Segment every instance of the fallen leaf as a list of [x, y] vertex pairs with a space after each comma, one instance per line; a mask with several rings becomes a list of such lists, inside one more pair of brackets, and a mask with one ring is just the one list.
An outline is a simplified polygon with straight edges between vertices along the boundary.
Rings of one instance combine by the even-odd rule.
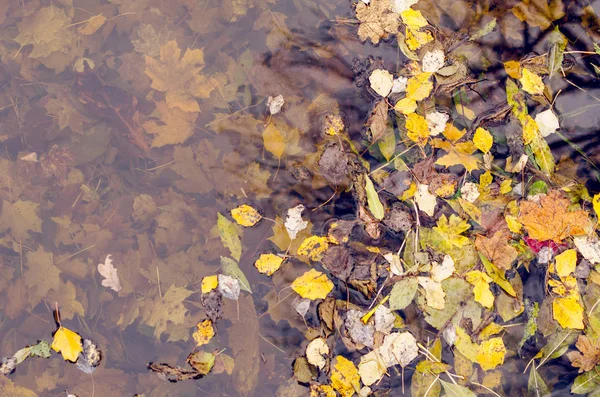
[[454, 273], [455, 269], [455, 265], [454, 261], [450, 255], [445, 255], [441, 264], [434, 262], [433, 263], [431, 271], [431, 279], [436, 282], [440, 283], [444, 280], [449, 277]]
[[371, 74], [369, 78], [370, 86], [377, 94], [383, 97], [387, 97], [391, 91], [393, 83], [393, 75], [386, 70], [380, 69], [375, 69]]
[[449, 248], [454, 247], [460, 248], [469, 243], [469, 239], [461, 234], [471, 227], [468, 222], [453, 214], [451, 214], [449, 220], [444, 214], [437, 220], [437, 226], [433, 227], [433, 230], [440, 235], [443, 241], [442, 245]]
[[541, 112], [536, 115], [535, 120], [536, 123], [542, 136], [545, 137], [553, 133], [560, 128], [559, 121], [557, 117], [551, 109], [546, 110]]
[[252, 293], [248, 280], [244, 273], [239, 266], [237, 262], [227, 257], [221, 257], [221, 266], [224, 274], [232, 277], [236, 279], [240, 282], [242, 289], [250, 293]]
[[413, 300], [416, 293], [418, 289], [418, 282], [416, 278], [412, 277], [406, 278], [400, 280], [395, 283], [390, 294], [389, 304], [391, 310], [401, 310], [408, 306]]
[[288, 209], [286, 218], [284, 226], [291, 240], [295, 239], [298, 233], [305, 229], [308, 225], [308, 221], [303, 220], [301, 215], [305, 208], [305, 205], [299, 204], [296, 206]]
[[417, 277], [418, 283], [425, 291], [426, 304], [430, 307], [441, 310], [445, 308], [445, 297], [446, 295], [442, 287], [441, 283], [436, 282], [431, 279], [427, 277]]
[[[157, 292], [151, 299], [146, 297], [144, 306], [141, 312], [141, 319], [143, 323], [150, 327], [154, 327], [154, 335], [158, 340], [163, 333], [167, 331], [167, 327], [169, 323], [176, 324], [183, 324], [188, 310], [182, 302], [194, 292], [182, 287], [178, 287], [171, 285], [167, 291], [162, 296]], [[186, 340], [190, 337], [188, 333]]]
[[245, 227], [252, 227], [262, 219], [262, 217], [258, 211], [249, 205], [244, 204], [240, 206], [231, 210], [231, 214], [234, 220], [239, 224]]
[[266, 105], [269, 110], [269, 113], [272, 115], [278, 114], [281, 110], [285, 103], [285, 101], [283, 95], [279, 95], [274, 97], [270, 95], [267, 99], [267, 101]]
[[496, 368], [499, 365], [503, 364], [507, 350], [501, 337], [495, 337], [485, 341], [480, 344], [478, 353], [475, 361], [481, 366], [484, 371]]
[[102, 285], [111, 289], [118, 293], [121, 289], [120, 281], [118, 276], [117, 271], [112, 262], [111, 256], [110, 254], [105, 257], [105, 262], [97, 265], [98, 271], [104, 278], [102, 281]]
[[429, 192], [429, 186], [424, 184], [419, 183], [417, 186], [417, 190], [415, 194], [415, 201], [417, 204], [419, 209], [425, 213], [430, 216], [434, 215], [437, 202], [437, 197]]
[[95, 33], [99, 29], [103, 26], [107, 19], [107, 18], [100, 14], [87, 19], [83, 24], [79, 26], [77, 30], [79, 34], [86, 35], [91, 35]]
[[310, 259], [314, 261], [318, 261], [322, 259], [322, 254], [326, 251], [329, 246], [329, 241], [327, 237], [321, 236], [310, 236], [303, 240], [297, 250], [297, 254], [301, 256], [306, 256]]
[[442, 379], [438, 379], [444, 389], [446, 396], [451, 397], [477, 397], [477, 395], [466, 387], [456, 384], [443, 381]]
[[429, 96], [433, 88], [433, 83], [430, 78], [433, 73], [427, 72], [423, 72], [407, 80], [406, 97], [415, 101], [421, 101]]
[[526, 22], [531, 26], [536, 26], [544, 30], [551, 26], [552, 22], [561, 18], [565, 15], [563, 0], [523, 0], [511, 9], [513, 13], [519, 20]]
[[444, 66], [445, 62], [445, 56], [443, 50], [435, 50], [433, 51], [429, 51], [424, 54], [422, 61], [422, 71], [425, 72], [435, 73]]
[[51, 347], [54, 350], [61, 353], [64, 359], [73, 362], [77, 361], [78, 356], [83, 350], [81, 340], [81, 336], [74, 332], [64, 327], [60, 326], [54, 335], [53, 341]]
[[421, 147], [423, 147], [427, 144], [430, 134], [428, 123], [424, 117], [415, 113], [411, 113], [406, 116], [406, 121], [405, 125], [407, 130], [407, 135], [409, 139], [416, 143]]
[[303, 298], [314, 300], [317, 299], [325, 299], [329, 293], [333, 290], [334, 284], [329, 280], [325, 274], [314, 269], [311, 269], [303, 274], [303, 275], [295, 279], [291, 285], [291, 288]]
[[578, 250], [582, 255], [582, 256], [593, 264], [597, 264], [600, 263], [600, 242], [597, 236], [579, 236], [574, 238], [574, 243]]
[[408, 98], [401, 98], [394, 106], [394, 110], [398, 112], [400, 112], [405, 115], [407, 115], [415, 112], [417, 108], [417, 104], [415, 100]]
[[213, 276], [208, 276], [203, 278], [202, 280], [201, 287], [201, 293], [203, 294], [208, 293], [217, 287], [218, 283], [218, 276], [216, 275], [211, 275]]
[[474, 286], [473, 292], [475, 297], [475, 301], [479, 303], [483, 306], [489, 309], [492, 309], [494, 304], [494, 296], [491, 291], [489, 284], [492, 280], [486, 273], [476, 270], [469, 272], [465, 274], [465, 278], [468, 282]]
[[520, 80], [523, 90], [530, 94], [535, 95], [542, 95], [544, 90], [544, 84], [541, 77], [533, 72], [526, 68], [523, 68], [522, 72], [522, 76]]
[[156, 102], [156, 108], [160, 115], [160, 122], [152, 119], [143, 123], [142, 126], [147, 133], [154, 135], [152, 142], [152, 147], [162, 147], [168, 145], [172, 145], [184, 143], [188, 139], [194, 134], [194, 124], [198, 114], [190, 112], [186, 112], [178, 108], [170, 108], [165, 101]]
[[267, 254], [261, 254], [260, 256], [254, 264], [260, 273], [267, 274], [265, 275], [270, 276], [276, 271], [277, 271], [283, 262], [283, 258], [279, 256], [274, 254], [269, 253]]
[[358, 389], [360, 391], [360, 376], [356, 367], [352, 362], [340, 355], [338, 355], [332, 360], [331, 378], [331, 386], [343, 397], [352, 397]]
[[575, 249], [569, 249], [556, 256], [555, 259], [556, 274], [561, 278], [569, 276], [573, 272], [574, 272], [577, 265], [577, 253]]
[[241, 241], [235, 226], [231, 221], [221, 214], [217, 212], [217, 226], [221, 240], [222, 244], [230, 251], [232, 257], [238, 261], [240, 260], [242, 250]]
[[193, 337], [196, 342], [197, 347], [210, 343], [209, 342], [215, 334], [212, 321], [209, 319], [207, 319], [202, 322], [197, 324], [197, 330], [193, 333]]
[[583, 317], [583, 308], [576, 298], [572, 297], [564, 298], [558, 297], [553, 300], [552, 306], [553, 310], [553, 317], [559, 324], [562, 328], [579, 329], [584, 329]]
[[324, 368], [326, 364], [326, 359], [330, 351], [329, 347], [326, 343], [325, 339], [321, 338], [316, 338], [311, 341], [308, 345], [306, 349], [306, 355], [307, 359], [310, 364], [314, 365], [320, 369]]
[[202, 375], [206, 375], [210, 372], [214, 365], [215, 361], [215, 354], [198, 350], [193, 352], [188, 356], [186, 360], [189, 365], [196, 370], [198, 374]]
[[382, 357], [384, 363], [388, 367], [399, 365], [403, 368], [407, 366], [419, 355], [419, 351], [415, 337], [409, 332], [404, 332], [400, 333], [396, 332], [390, 334], [385, 337], [383, 343], [378, 350]]
[[509, 231], [505, 228], [494, 233], [494, 235], [490, 238], [479, 235], [476, 237], [475, 244], [476, 249], [497, 266], [502, 269], [507, 270], [511, 268], [513, 262], [517, 259], [518, 253], [516, 249], [509, 244], [509, 241], [511, 237]]
[[399, 25], [398, 15], [390, 9], [388, 0], [371, 0], [369, 5], [362, 2], [356, 3], [356, 18], [361, 22], [358, 29], [358, 36], [361, 41], [370, 39], [373, 44], [377, 44], [381, 39], [397, 33]]
[[571, 360], [573, 366], [579, 368], [579, 373], [590, 371], [600, 362], [600, 348], [596, 345], [598, 340], [591, 340], [587, 335], [579, 335], [576, 344], [576, 346], [579, 352], [574, 352], [574, 351], [567, 353], [567, 357]]
[[42, 220], [37, 214], [37, 209], [40, 204], [29, 201], [16, 200], [13, 204], [5, 200], [2, 206], [2, 211], [0, 215], [0, 232], [4, 232], [10, 229], [10, 233], [16, 241], [30, 239], [29, 231], [41, 233]]
[[477, 148], [484, 153], [488, 153], [492, 147], [493, 143], [493, 138], [491, 134], [485, 128], [478, 127], [475, 132], [473, 139], [473, 142]]
[[419, 29], [428, 25], [427, 21], [420, 11], [412, 9], [413, 8], [409, 8], [399, 14], [404, 24], [412, 29]]
[[381, 220], [384, 218], [384, 209], [377, 192], [369, 176], [365, 176], [365, 187], [367, 198], [367, 204], [370, 211], [376, 219]]
[[365, 386], [371, 386], [384, 376], [387, 372], [385, 363], [384, 363], [382, 358], [377, 349], [361, 356], [360, 362], [358, 366], [358, 372], [360, 376], [361, 380]]
[[[223, 298], [234, 300], [238, 300], [241, 290], [241, 284], [238, 278], [223, 274], [218, 274], [218, 290], [221, 294]], [[245, 286], [244, 288], [246, 291], [247, 289]]]

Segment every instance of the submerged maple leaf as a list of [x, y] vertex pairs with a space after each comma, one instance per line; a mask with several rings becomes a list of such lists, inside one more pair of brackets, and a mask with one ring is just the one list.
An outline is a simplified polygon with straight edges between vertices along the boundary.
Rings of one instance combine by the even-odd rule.
[[179, 109], [171, 108], [166, 102], [157, 102], [156, 107], [161, 115], [160, 124], [153, 120], [146, 121], [142, 126], [148, 133], [155, 135], [152, 142], [152, 147], [160, 147], [168, 145], [184, 143], [187, 139], [193, 135], [194, 129], [194, 123], [197, 117], [197, 113], [187, 113]]
[[549, 192], [547, 196], [541, 198], [540, 204], [530, 201], [524, 201], [520, 203], [520, 215], [518, 219], [525, 227], [531, 238], [541, 241], [552, 240], [559, 243], [564, 239], [570, 236], [586, 234], [584, 228], [589, 221], [588, 213], [582, 210], [568, 211], [569, 200], [563, 197], [559, 191], [554, 190]]
[[202, 49], [187, 49], [182, 57], [176, 41], [172, 40], [160, 47], [159, 60], [145, 55], [146, 67], [145, 74], [152, 79], [152, 88], [162, 92], [166, 92], [166, 102], [170, 108], [177, 107], [186, 112], [199, 112], [200, 108], [195, 98], [208, 98], [213, 89], [207, 78], [200, 73], [204, 67], [204, 55]]
[[600, 362], [600, 347], [597, 346], [598, 341], [592, 341], [585, 335], [579, 335], [576, 345], [580, 352], [568, 352], [567, 357], [571, 360], [573, 367], [578, 367], [580, 373], [590, 371]]

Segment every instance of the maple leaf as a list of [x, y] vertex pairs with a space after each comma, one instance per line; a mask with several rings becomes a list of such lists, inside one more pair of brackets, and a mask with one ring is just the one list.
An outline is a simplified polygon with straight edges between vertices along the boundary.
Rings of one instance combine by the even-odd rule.
[[156, 102], [156, 109], [161, 113], [160, 124], [153, 120], [146, 121], [142, 126], [149, 134], [155, 135], [152, 141], [152, 147], [160, 147], [168, 145], [179, 144], [183, 143], [194, 134], [194, 123], [197, 117], [197, 113], [189, 113], [177, 108], [169, 107], [166, 102]]
[[81, 340], [81, 336], [74, 332], [62, 326], [61, 325], [54, 335], [52, 346], [52, 349], [61, 353], [64, 359], [73, 362], [77, 361], [79, 353], [83, 351]]
[[41, 228], [42, 222], [37, 213], [38, 204], [31, 201], [26, 201], [18, 200], [14, 204], [4, 200], [2, 207], [2, 211], [0, 215], [0, 233], [10, 229], [12, 237], [16, 240], [24, 240], [30, 238], [29, 231], [41, 233]]
[[372, 0], [368, 5], [363, 2], [358, 2], [356, 6], [356, 17], [361, 23], [358, 29], [358, 36], [361, 41], [371, 40], [373, 44], [377, 44], [380, 40], [398, 32], [399, 22], [398, 14], [394, 12], [390, 9], [390, 2], [386, 0]]
[[498, 231], [490, 238], [483, 236], [477, 236], [475, 243], [475, 247], [493, 263], [504, 270], [510, 269], [513, 261], [517, 258], [518, 254], [517, 250], [509, 244], [510, 234], [507, 229], [503, 229]]
[[147, 325], [154, 328], [154, 335], [158, 340], [167, 329], [168, 323], [183, 324], [187, 310], [182, 302], [193, 293], [185, 288], [171, 285], [162, 297], [157, 292], [152, 300], [148, 299], [143, 309], [141, 316], [143, 322]]
[[468, 172], [478, 169], [479, 158], [471, 155], [478, 149], [472, 141], [460, 142], [455, 144], [436, 138], [431, 141], [432, 147], [440, 148], [448, 152], [436, 161], [436, 164], [445, 166], [447, 168], [456, 165], [462, 165]]
[[580, 352], [571, 352], [567, 353], [567, 357], [571, 360], [573, 366], [579, 368], [579, 373], [584, 372], [591, 371], [594, 367], [600, 363], [600, 347], [597, 346], [597, 340], [593, 341], [585, 335], [579, 335], [576, 345]]
[[550, 2], [547, 0], [522, 0], [521, 2], [512, 8], [513, 14], [522, 21], [526, 22], [531, 26], [535, 26], [539, 27], [543, 30], [547, 29], [552, 23], [552, 22], [561, 18], [565, 15], [564, 6], [562, 0], [551, 0]]
[[530, 201], [522, 201], [519, 206], [520, 210], [520, 214], [518, 219], [524, 226], [532, 239], [543, 241], [548, 240], [552, 240], [559, 243], [564, 239], [570, 236], [581, 235], [585, 234], [585, 227], [589, 221], [587, 212], [582, 210], [568, 211], [569, 204], [569, 200], [563, 197], [559, 191], [553, 190], [540, 200], [540, 204]]
[[443, 214], [439, 219], [437, 225], [432, 229], [442, 237], [444, 245], [449, 248], [453, 246], [460, 248], [469, 243], [469, 239], [461, 234], [471, 227], [468, 222], [453, 214], [451, 214], [449, 219]]
[[183, 58], [176, 41], [172, 40], [160, 47], [159, 61], [149, 56], [145, 55], [146, 67], [145, 74], [152, 79], [152, 88], [162, 92], [166, 92], [166, 101], [169, 108], [177, 107], [185, 112], [199, 112], [200, 108], [195, 98], [208, 98], [213, 88], [207, 78], [200, 73], [204, 67], [204, 55], [202, 49], [186, 49]]
[[60, 276], [61, 270], [54, 265], [52, 252], [47, 252], [40, 246], [37, 250], [26, 254], [26, 264], [27, 268], [23, 275], [24, 281], [28, 288], [27, 294], [28, 298], [28, 302], [31, 307], [35, 307], [40, 302], [42, 298], [46, 297], [51, 289], [59, 292], [60, 284]]

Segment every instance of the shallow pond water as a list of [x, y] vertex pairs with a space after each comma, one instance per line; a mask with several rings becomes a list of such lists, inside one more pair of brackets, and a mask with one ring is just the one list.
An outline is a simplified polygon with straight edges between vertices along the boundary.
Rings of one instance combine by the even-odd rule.
[[[474, 173], [457, 164], [449, 168], [434, 164], [432, 147], [408, 140], [402, 114], [392, 110], [396, 96], [383, 101], [368, 79], [376, 69], [390, 71], [395, 77], [417, 75], [424, 55], [405, 49], [404, 38], [391, 33], [377, 42], [359, 39], [356, 2], [309, 0], [59, 0], [7, 0], [0, 3], [0, 196], [3, 205], [0, 214], [0, 356], [8, 358], [20, 349], [51, 338], [59, 325], [95, 342], [103, 358], [91, 375], [53, 352], [48, 360], [32, 356], [0, 379], [0, 395], [7, 396], [269, 396], [303, 396], [331, 382], [331, 358], [340, 355], [358, 364], [370, 350], [341, 330], [350, 305], [365, 312], [391, 289], [389, 265], [382, 255], [409, 247], [436, 225], [441, 213], [450, 214], [458, 182], [479, 181], [486, 160], [480, 152]], [[600, 66], [593, 44], [600, 41], [600, 1], [490, 1], [420, 0], [412, 8], [423, 13], [433, 48], [444, 50], [447, 65], [468, 65], [463, 76], [418, 100], [418, 112], [442, 111], [470, 136], [480, 124], [493, 133], [494, 177], [524, 183], [523, 191], [539, 180], [550, 190], [563, 188], [577, 209], [584, 194], [573, 196], [584, 185], [592, 196], [600, 191], [598, 137], [600, 94], [595, 66]], [[508, 351], [504, 365], [488, 373], [459, 356], [429, 319], [424, 294], [396, 314], [399, 327], [430, 349], [439, 340], [439, 359], [453, 368], [463, 364], [461, 383], [480, 395], [525, 396], [531, 376], [527, 365], [558, 328], [547, 305], [549, 265], [540, 263], [532, 244], [513, 232], [511, 243], [520, 254], [504, 275], [520, 289], [513, 303], [522, 311], [503, 323], [496, 311], [485, 310], [471, 299], [456, 303], [463, 318], [456, 325], [475, 333], [494, 320], [500, 324]], [[559, 177], [546, 175], [530, 150], [530, 168], [513, 174], [503, 171], [505, 159], [514, 153], [510, 137], [522, 136], [522, 126], [507, 106], [507, 65], [516, 60], [543, 74], [546, 93], [526, 96], [530, 115], [551, 106], [560, 119], [560, 131], [546, 137]], [[412, 182], [431, 175], [455, 176], [452, 194], [439, 198], [435, 216], [422, 213], [403, 231], [374, 220], [372, 198], [355, 185], [372, 176], [387, 213], [399, 202], [408, 213], [417, 208], [411, 197], [399, 200]], [[327, 235], [340, 224], [356, 222], [359, 226], [346, 234], [356, 265], [352, 277], [331, 277], [332, 269], [295, 253], [304, 237]], [[328, 273], [333, 282], [327, 303], [312, 301], [303, 317], [296, 310], [301, 299], [289, 286], [310, 267]], [[211, 372], [201, 378], [169, 382], [147, 368], [150, 362], [186, 368], [186, 357], [198, 349], [217, 356]], [[390, 365], [382, 379], [371, 386], [373, 395], [410, 395], [417, 364], [428, 356], [421, 350], [418, 358], [404, 367]], [[202, 288], [207, 276], [241, 271], [250, 292], [242, 291], [238, 300], [225, 299], [210, 303]], [[539, 374], [557, 397], [569, 394], [578, 371], [564, 354], [540, 366]], [[561, 70], [550, 79], [546, 66], [548, 38], [556, 25], [568, 42]], [[324, 369], [299, 366], [309, 340], [326, 337], [331, 351]], [[289, 208], [304, 204], [303, 218], [311, 225], [291, 242], [283, 224]], [[231, 221], [230, 211], [242, 204], [252, 205], [263, 217], [257, 225], [247, 229]], [[256, 271], [254, 264], [263, 253], [277, 253], [287, 260], [270, 278]], [[550, 318], [536, 335], [519, 345], [534, 302], [542, 307], [540, 317]], [[352, 169], [333, 183], [340, 157], [323, 166], [323, 152], [341, 146], [355, 161], [342, 160]], [[384, 129], [391, 132], [391, 156], [373, 135], [378, 103], [385, 107]], [[200, 348], [193, 335], [198, 325], [214, 314], [214, 336]], [[594, 302], [593, 282], [578, 276], [586, 313]], [[109, 254], [116, 269], [118, 286], [98, 272]], [[267, 98], [283, 95], [284, 110], [270, 114]], [[471, 220], [472, 240], [494, 228]], [[345, 127], [332, 135], [326, 130], [337, 117]], [[586, 318], [586, 334], [593, 335], [596, 317]], [[573, 352], [579, 331], [564, 336]], [[490, 288], [494, 297], [507, 296], [497, 284]], [[580, 205], [592, 215], [592, 203], [584, 198]], [[421, 247], [439, 262], [445, 255]], [[461, 270], [484, 269], [480, 262]], [[573, 246], [571, 238], [556, 251]], [[473, 40], [474, 32], [491, 28]], [[430, 269], [419, 268], [420, 280]], [[387, 0], [371, 1], [370, 8]]]

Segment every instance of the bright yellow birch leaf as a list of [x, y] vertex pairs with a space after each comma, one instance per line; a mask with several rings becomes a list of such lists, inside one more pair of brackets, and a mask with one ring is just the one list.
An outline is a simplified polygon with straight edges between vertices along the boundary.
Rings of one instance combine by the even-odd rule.
[[485, 371], [492, 369], [499, 365], [503, 364], [506, 353], [506, 348], [503, 341], [501, 337], [495, 337], [481, 343], [476, 357], [476, 361], [482, 368]]
[[406, 37], [405, 41], [408, 47], [412, 52], [420, 48], [424, 45], [434, 40], [434, 39], [430, 32], [426, 31], [423, 32], [407, 27], [405, 33], [406, 31]]
[[466, 132], [466, 130], [464, 127], [461, 131], [455, 126], [451, 123], [447, 123], [446, 126], [445, 130], [442, 132], [445, 137], [449, 140], [453, 142], [455, 142], [462, 138]]
[[407, 82], [406, 93], [406, 98], [411, 99], [415, 101], [421, 101], [429, 96], [433, 88], [433, 83], [430, 79], [432, 73], [428, 72], [424, 72], [410, 78]]
[[260, 273], [267, 274], [265, 275], [270, 276], [279, 269], [284, 259], [274, 254], [270, 253], [268, 254], [261, 254], [260, 256], [254, 264]]
[[517, 61], [508, 61], [504, 63], [504, 68], [507, 74], [511, 77], [515, 79], [520, 79], [521, 77], [521, 67], [519, 62]]
[[202, 322], [197, 324], [197, 330], [193, 333], [193, 337], [197, 344], [197, 346], [200, 346], [208, 344], [210, 340], [215, 334], [212, 321], [209, 319], [207, 319]]
[[478, 253], [480, 258], [485, 268], [487, 273], [492, 279], [492, 281], [499, 285], [506, 293], [513, 297], [517, 296], [512, 284], [506, 279], [505, 275], [505, 271], [500, 269], [479, 252]]
[[414, 113], [417, 108], [417, 105], [415, 100], [408, 98], [403, 98], [396, 103], [394, 107], [394, 110], [403, 114], [406, 115], [413, 113]]
[[513, 233], [521, 233], [522, 225], [518, 220], [519, 219], [515, 216], [511, 215], [505, 215], [505, 219], [507, 223], [509, 230]]
[[201, 287], [201, 291], [203, 294], [211, 291], [218, 286], [218, 276], [216, 275], [211, 275], [213, 276], [208, 276], [203, 278], [202, 280]]
[[407, 135], [409, 139], [410, 139], [422, 147], [426, 145], [429, 138], [430, 132], [426, 119], [422, 116], [415, 113], [407, 115], [405, 124], [407, 131]]
[[463, 233], [471, 227], [466, 220], [464, 220], [458, 216], [451, 214], [449, 220], [443, 213], [437, 222], [437, 226], [433, 227], [433, 230], [441, 236], [445, 245], [449, 248], [454, 247], [460, 248], [469, 243], [469, 238], [461, 235]]
[[252, 227], [262, 219], [262, 217], [258, 211], [249, 205], [244, 204], [240, 206], [231, 210], [231, 214], [234, 220], [239, 224], [245, 227]]
[[333, 388], [343, 397], [352, 397], [356, 392], [360, 390], [360, 376], [356, 367], [352, 362], [342, 356], [336, 356], [332, 362], [331, 377], [331, 383]]
[[400, 16], [404, 24], [412, 29], [419, 29], [428, 25], [427, 21], [420, 11], [412, 9], [413, 8], [409, 8], [401, 13]]
[[558, 297], [553, 300], [553, 317], [559, 324], [562, 328], [579, 329], [584, 329], [583, 317], [583, 308], [575, 296], [566, 298]]
[[471, 271], [465, 274], [466, 281], [474, 286], [473, 292], [475, 297], [475, 301], [479, 303], [483, 306], [490, 309], [493, 308], [494, 302], [494, 296], [491, 291], [489, 285], [492, 280], [486, 273], [480, 271], [474, 270], [476, 271]]
[[311, 269], [298, 278], [291, 284], [291, 288], [302, 297], [312, 300], [319, 299], [325, 299], [328, 294], [333, 289], [334, 285], [325, 274], [314, 269]]
[[492, 147], [493, 143], [493, 138], [491, 134], [485, 129], [480, 127], [476, 129], [473, 139], [473, 142], [477, 148], [484, 153], [488, 153]]
[[512, 191], [512, 185], [511, 187], [512, 181], [513, 180], [507, 179], [503, 181], [502, 181], [500, 185], [500, 193], [502, 194], [506, 194]]
[[600, 193], [594, 196], [592, 202], [594, 211], [596, 214], [597, 218], [597, 222], [600, 222]]
[[310, 236], [305, 239], [298, 248], [297, 254], [301, 256], [306, 256], [310, 259], [314, 261], [320, 260], [322, 255], [329, 245], [329, 241], [327, 237], [319, 236]]
[[276, 158], [280, 159], [283, 155], [285, 151], [285, 138], [279, 129], [275, 125], [275, 123], [270, 123], [263, 132], [263, 141], [265, 149], [275, 156]]
[[479, 190], [480, 192], [484, 192], [492, 182], [493, 181], [493, 177], [490, 171], [487, 171], [480, 176]]
[[556, 272], [561, 278], [569, 276], [575, 270], [577, 263], [577, 251], [574, 249], [569, 249], [556, 256], [555, 259]]
[[531, 116], [527, 115], [526, 118], [525, 124], [523, 128], [523, 140], [525, 144], [530, 144], [536, 137], [538, 133], [539, 135], [539, 129], [536, 122]]
[[522, 72], [522, 76], [520, 80], [523, 90], [530, 94], [535, 95], [542, 95], [544, 90], [544, 84], [540, 76], [530, 71], [526, 68], [523, 68]]
[[61, 353], [64, 359], [73, 362], [77, 360], [78, 356], [83, 350], [81, 340], [81, 336], [74, 332], [62, 326], [61, 325], [54, 335], [53, 344], [52, 342], [51, 348], [57, 352]]

